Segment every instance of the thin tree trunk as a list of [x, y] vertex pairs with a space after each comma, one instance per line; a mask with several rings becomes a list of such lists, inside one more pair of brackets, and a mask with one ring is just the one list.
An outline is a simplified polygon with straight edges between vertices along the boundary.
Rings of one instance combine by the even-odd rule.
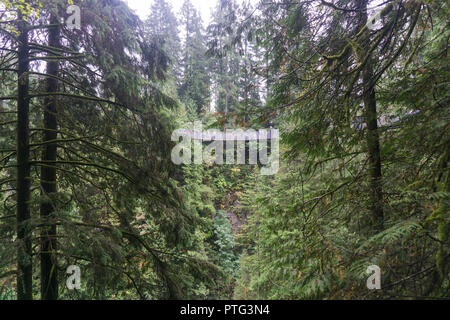
[[29, 55], [27, 23], [23, 20], [20, 14], [18, 26], [20, 34], [19, 39], [18, 62], [18, 96], [17, 111], [18, 115], [17, 130], [17, 229], [18, 253], [17, 296], [18, 300], [32, 300], [32, 232], [30, 220], [31, 217], [29, 205], [30, 199], [30, 173], [29, 150], [29, 99], [28, 95], [29, 87]]
[[228, 79], [227, 81], [225, 91], [226, 91], [225, 100], [225, 109], [224, 111], [225, 115], [228, 115], [229, 101], [229, 88]]
[[[366, 138], [367, 142], [369, 159], [370, 193], [370, 205], [371, 215], [370, 219], [374, 232], [379, 232], [383, 230], [384, 216], [383, 208], [382, 177], [381, 161], [379, 136], [377, 120], [377, 108], [375, 88], [375, 83], [373, 83], [374, 74], [373, 73], [372, 59], [369, 58], [362, 70], [363, 96], [365, 118], [367, 123], [367, 133]], [[359, 31], [368, 23], [367, 0], [357, 1], [360, 16]], [[364, 59], [368, 51], [370, 44], [370, 30], [366, 27], [361, 38], [361, 45], [362, 51], [359, 55], [360, 59]]]
[[[55, 208], [53, 200], [54, 196], [57, 191], [57, 184], [56, 169], [53, 167], [41, 166], [41, 187], [43, 200], [40, 206], [40, 216], [44, 224], [41, 230], [41, 300], [56, 300], [58, 296], [57, 267], [56, 246], [56, 225], [53, 221]], [[51, 96], [45, 100], [44, 125], [44, 142], [53, 141], [57, 139], [57, 97]], [[56, 143], [46, 143], [42, 155], [42, 161], [56, 161], [57, 151], [57, 147]], [[49, 46], [55, 48], [59, 48], [59, 27], [51, 27], [49, 30]], [[53, 60], [48, 62], [47, 67], [47, 75], [58, 76], [58, 60]], [[46, 92], [58, 92], [58, 87], [57, 80], [48, 76]], [[58, 19], [54, 14], [51, 18], [51, 24], [58, 24]]]

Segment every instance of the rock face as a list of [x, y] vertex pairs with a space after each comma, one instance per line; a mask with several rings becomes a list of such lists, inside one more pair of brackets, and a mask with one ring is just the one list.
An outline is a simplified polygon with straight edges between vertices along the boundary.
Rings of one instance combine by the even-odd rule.
[[240, 230], [242, 226], [243, 225], [247, 223], [246, 218], [245, 216], [239, 217], [235, 212], [231, 211], [227, 211], [227, 213], [228, 219], [229, 219], [232, 226], [233, 233], [236, 235]]
[[234, 235], [238, 233], [244, 224], [247, 224], [247, 217], [243, 211], [239, 209], [241, 207], [239, 201], [240, 192], [234, 192], [232, 193], [227, 193], [225, 202], [222, 206], [222, 209], [226, 211], [227, 217], [231, 224]]

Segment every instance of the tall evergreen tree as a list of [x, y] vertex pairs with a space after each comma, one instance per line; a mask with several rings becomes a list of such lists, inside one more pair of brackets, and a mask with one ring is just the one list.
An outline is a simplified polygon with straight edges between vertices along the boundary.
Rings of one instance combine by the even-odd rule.
[[[57, 227], [55, 222], [51, 222], [55, 219], [55, 207], [50, 197], [55, 197], [57, 190], [57, 171], [56, 167], [46, 166], [42, 166], [40, 174], [43, 200], [40, 206], [40, 216], [41, 220], [44, 225], [41, 230], [41, 299], [46, 300], [55, 300], [58, 298], [57, 265]], [[44, 145], [41, 158], [43, 162], [54, 163], [57, 161], [57, 151], [58, 125], [57, 113], [58, 113], [58, 96], [49, 96], [44, 103], [44, 133], [43, 141]], [[48, 53], [48, 58], [55, 57], [53, 61], [49, 59], [47, 66], [46, 92], [50, 94], [58, 92], [58, 73], [59, 65], [57, 52]], [[48, 48], [51, 50], [57, 50], [60, 46], [60, 28], [57, 13], [52, 12], [49, 21], [53, 27], [49, 28], [48, 41]], [[59, 10], [58, 5], [54, 10]]]
[[184, 0], [180, 14], [180, 24], [182, 35], [183, 46], [181, 63], [182, 75], [181, 83], [178, 91], [181, 101], [191, 110], [199, 115], [203, 112], [209, 110], [210, 106], [210, 88], [211, 86], [210, 73], [208, 69], [208, 60], [205, 54], [206, 52], [205, 37], [201, 18], [198, 12], [190, 0]]
[[179, 70], [181, 47], [177, 19], [173, 12], [170, 4], [165, 0], [156, 0], [151, 7], [150, 13], [145, 22], [145, 29], [147, 37], [152, 38], [156, 38], [162, 43], [161, 47], [164, 51], [171, 61], [170, 75], [175, 75], [177, 79], [180, 77]]
[[30, 205], [30, 148], [29, 109], [30, 105], [29, 92], [29, 74], [30, 70], [29, 61], [29, 27], [24, 14], [19, 8], [17, 17], [19, 36], [18, 55], [17, 100], [17, 181], [17, 237], [19, 242], [17, 255], [18, 263], [17, 288], [17, 298], [20, 300], [32, 300], [32, 235]]

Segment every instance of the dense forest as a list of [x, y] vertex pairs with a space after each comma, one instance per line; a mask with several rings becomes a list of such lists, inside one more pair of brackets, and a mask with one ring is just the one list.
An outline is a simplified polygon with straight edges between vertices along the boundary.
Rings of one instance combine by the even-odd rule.
[[[251, 1], [217, 0], [208, 26], [203, 20], [194, 0], [185, 0], [178, 13], [167, 0], [153, 0], [149, 16], [143, 20], [122, 0], [0, 0], [0, 300], [135, 300], [190, 299], [194, 300], [413, 299], [450, 299], [449, 245], [450, 199], [449, 164], [450, 160], [449, 1], [431, 0], [297, 0]], [[188, 146], [209, 152], [212, 158], [202, 161], [184, 147], [180, 153], [190, 161], [179, 163], [173, 160], [181, 129], [191, 130], [194, 123], [200, 124], [205, 132], [270, 132], [268, 140], [246, 138], [242, 143], [244, 161], [225, 162], [217, 145], [219, 134], [204, 140], [188, 140]], [[379, 270], [381, 285], [369, 289], [369, 270]], [[264, 160], [275, 161], [276, 170], [264, 174]], [[234, 146], [225, 156], [232, 158], [240, 152]], [[251, 150], [258, 150], [258, 161], [251, 157]]]

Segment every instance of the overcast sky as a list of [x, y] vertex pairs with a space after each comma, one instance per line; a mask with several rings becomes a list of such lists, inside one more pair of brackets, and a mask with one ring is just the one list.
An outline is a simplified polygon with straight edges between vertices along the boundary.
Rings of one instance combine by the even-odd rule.
[[[202, 18], [204, 24], [207, 24], [210, 20], [210, 14], [211, 10], [216, 4], [218, 0], [191, 0], [196, 9], [200, 11]], [[132, 9], [134, 9], [141, 19], [145, 19], [148, 15], [150, 10], [151, 5], [153, 4], [153, 0], [125, 0]], [[179, 12], [184, 0], [167, 0], [167, 2], [171, 4], [174, 12], [176, 14]]]

